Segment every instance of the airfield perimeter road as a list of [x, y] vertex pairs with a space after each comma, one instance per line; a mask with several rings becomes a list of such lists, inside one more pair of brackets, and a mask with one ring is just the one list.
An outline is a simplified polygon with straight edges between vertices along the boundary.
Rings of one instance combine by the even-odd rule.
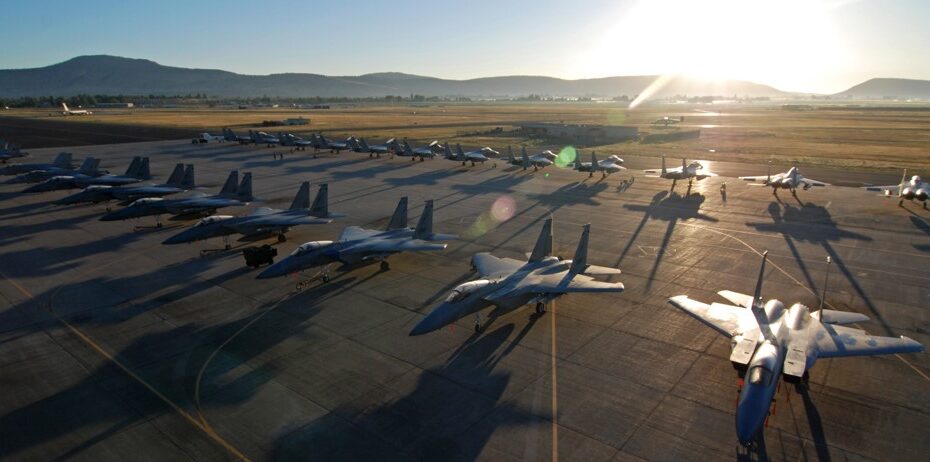
[[[689, 197], [669, 193], [669, 182], [637, 175], [631, 187], [621, 188], [629, 173], [602, 180], [565, 170], [532, 173], [504, 165], [469, 167], [440, 159], [420, 163], [348, 153], [311, 158], [309, 151], [272, 160], [274, 150], [228, 144], [192, 145], [184, 140], [73, 148], [76, 157], [98, 155], [109, 170], [121, 171], [133, 155], [151, 155], [153, 173], [164, 176], [176, 162], [195, 163], [197, 180], [212, 193], [231, 168], [254, 172], [255, 191], [261, 205], [287, 207], [300, 181], [330, 182], [331, 209], [350, 215], [329, 225], [295, 228], [278, 248], [281, 256], [307, 240], [334, 239], [346, 224], [383, 226], [400, 195], [410, 196], [412, 223], [425, 199], [436, 200], [435, 229], [462, 235], [445, 253], [392, 256], [390, 272], [373, 265], [337, 275], [326, 285], [308, 276], [257, 281], [236, 250], [199, 258], [200, 245], [164, 246], [159, 243], [184, 224], [169, 221], [165, 230], [134, 232], [132, 226], [153, 221], [102, 223], [103, 205], [58, 208], [48, 203], [65, 192], [18, 196], [20, 186], [0, 185], [0, 458], [23, 460], [339, 459], [382, 460], [528, 459], [599, 460], [726, 460], [766, 453], [776, 460], [924, 460], [930, 451], [930, 354], [820, 360], [812, 371], [810, 392], [800, 393], [783, 384], [760, 451], [748, 454], [735, 443], [734, 414], [737, 384], [726, 339], [666, 304], [666, 297], [683, 293], [703, 301], [721, 301], [715, 290], [751, 291], [762, 250], [771, 251], [764, 295], [816, 306], [828, 255], [834, 259], [826, 301], [831, 307], [865, 313], [873, 319], [861, 327], [880, 335], [907, 335], [930, 346], [930, 212], [853, 188], [816, 189], [775, 200], [768, 188], [754, 188], [729, 178], [726, 201], [719, 194], [720, 177], [698, 183]], [[554, 214], [557, 253], [569, 259], [585, 222], [592, 222], [590, 262], [622, 268], [623, 294], [565, 296], [540, 318], [529, 307], [493, 319], [482, 334], [473, 336], [472, 319], [419, 338], [406, 334], [455, 285], [470, 279], [468, 257], [479, 250], [516, 258], [530, 249], [547, 214]], [[35, 150], [34, 159], [50, 159], [58, 149]]]

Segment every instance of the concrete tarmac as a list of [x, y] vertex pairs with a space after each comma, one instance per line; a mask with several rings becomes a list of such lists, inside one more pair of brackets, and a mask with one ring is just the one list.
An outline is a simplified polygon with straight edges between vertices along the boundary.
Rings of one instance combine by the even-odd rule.
[[[330, 184], [331, 210], [349, 215], [328, 225], [295, 228], [285, 241], [233, 242], [234, 250], [200, 256], [200, 250], [222, 242], [164, 247], [160, 242], [192, 222], [166, 220], [165, 229], [133, 231], [155, 221], [99, 222], [106, 205], [58, 207], [50, 204], [68, 191], [21, 196], [21, 185], [0, 185], [0, 460], [321, 460], [765, 460], [923, 460], [930, 451], [930, 356], [926, 354], [820, 360], [812, 370], [809, 391], [782, 384], [761, 445], [748, 451], [737, 444], [734, 417], [738, 378], [728, 362], [729, 341], [666, 303], [668, 296], [684, 294], [706, 302], [722, 301], [716, 290], [751, 291], [763, 250], [771, 256], [763, 296], [816, 307], [825, 282], [826, 256], [832, 257], [826, 301], [828, 307], [866, 313], [872, 320], [859, 326], [876, 335], [906, 335], [930, 346], [930, 211], [847, 186], [798, 192], [798, 198], [724, 177], [703, 180], [690, 189], [632, 171], [602, 179], [569, 170], [526, 171], [501, 163], [472, 167], [439, 158], [423, 162], [351, 153], [335, 155], [214, 143], [200, 146], [177, 140], [74, 148], [75, 159], [93, 154], [111, 171], [122, 171], [133, 155], [150, 155], [152, 172], [162, 181], [176, 162], [193, 163], [203, 192], [214, 193], [231, 168], [253, 173], [256, 202], [235, 214], [260, 206], [287, 208], [301, 181]], [[474, 334], [471, 317], [426, 336], [408, 337], [409, 330], [456, 285], [471, 279], [469, 257], [480, 250], [518, 259], [531, 250], [544, 217], [555, 217], [555, 249], [570, 259], [584, 223], [592, 223], [590, 263], [622, 268], [623, 294], [565, 295], [540, 317], [530, 307], [487, 319], [484, 332]], [[270, 242], [282, 256], [304, 241], [336, 239], [344, 225], [382, 227], [402, 194], [410, 197], [410, 224], [418, 218], [423, 200], [435, 199], [435, 231], [460, 234], [445, 252], [394, 255], [389, 272], [374, 265], [338, 272], [325, 284], [314, 273], [260, 282], [241, 256], [240, 248]], [[34, 149], [32, 161], [51, 159], [60, 149]]]

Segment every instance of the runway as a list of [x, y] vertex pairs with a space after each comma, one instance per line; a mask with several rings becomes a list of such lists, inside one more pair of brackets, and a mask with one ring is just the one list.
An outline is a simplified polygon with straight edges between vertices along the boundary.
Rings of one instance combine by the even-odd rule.
[[[361, 459], [368, 460], [596, 460], [845, 459], [922, 460], [930, 450], [925, 428], [930, 427], [930, 357], [926, 354], [820, 360], [811, 372], [811, 390], [801, 393], [783, 383], [761, 447], [749, 452], [736, 443], [734, 420], [737, 383], [727, 340], [665, 303], [669, 296], [683, 294], [704, 301], [721, 301], [716, 290], [752, 291], [761, 251], [770, 251], [764, 296], [817, 307], [829, 255], [832, 259], [826, 303], [835, 309], [863, 312], [873, 320], [860, 326], [875, 335], [905, 335], [930, 346], [930, 211], [848, 186], [778, 194], [725, 176], [697, 182], [691, 190], [631, 171], [603, 179], [568, 170], [527, 171], [504, 164], [468, 167], [439, 158], [422, 162], [360, 154], [296, 152], [276, 161], [270, 153], [286, 151], [224, 143], [192, 145], [188, 139], [72, 148], [76, 159], [91, 155], [104, 159], [102, 167], [121, 172], [134, 155], [149, 155], [157, 183], [178, 162], [193, 163], [203, 192], [213, 194], [231, 169], [252, 173], [257, 201], [238, 214], [258, 206], [287, 207], [300, 182], [329, 183], [331, 210], [349, 215], [328, 225], [295, 228], [287, 241], [234, 242], [235, 250], [199, 257], [199, 250], [222, 244], [163, 246], [160, 242], [190, 222], [166, 221], [166, 229], [135, 232], [132, 227], [155, 221], [98, 222], [105, 205], [60, 207], [49, 204], [68, 192], [18, 195], [21, 185], [0, 185], [0, 338], [2, 459], [173, 460]], [[491, 319], [482, 334], [473, 333], [471, 317], [425, 337], [408, 337], [409, 330], [456, 285], [472, 278], [468, 258], [479, 250], [517, 259], [530, 251], [545, 217], [554, 216], [555, 249], [570, 259], [584, 223], [592, 223], [589, 263], [622, 268], [623, 294], [562, 296], [552, 311], [537, 317], [529, 307]], [[345, 225], [383, 227], [400, 195], [410, 198], [410, 222], [415, 224], [424, 200], [435, 199], [435, 231], [461, 235], [444, 253], [394, 255], [389, 272], [372, 265], [337, 274], [325, 285], [313, 275], [258, 281], [237, 250], [263, 242], [277, 246], [280, 258], [304, 241], [335, 239]], [[721, 165], [723, 174], [764, 174], [767, 166]], [[31, 162], [52, 158], [57, 149], [33, 149]], [[848, 183], [883, 182], [889, 176], [863, 174]], [[806, 176], [834, 183], [844, 182], [807, 171]]]

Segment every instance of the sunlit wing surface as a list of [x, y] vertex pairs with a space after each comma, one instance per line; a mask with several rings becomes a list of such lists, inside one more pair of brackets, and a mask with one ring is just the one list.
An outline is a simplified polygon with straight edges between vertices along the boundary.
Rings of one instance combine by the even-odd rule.
[[342, 241], [347, 241], [363, 239], [368, 238], [375, 235], [379, 233], [379, 231], [372, 230], [368, 230], [355, 226], [349, 226], [344, 229], [340, 235], [339, 240]]
[[750, 310], [741, 307], [715, 303], [710, 305], [693, 300], [684, 295], [670, 297], [669, 303], [687, 313], [726, 336], [731, 337], [742, 332], [746, 332], [759, 327]]
[[860, 313], [823, 309], [816, 313], [822, 322], [833, 324], [846, 324], [869, 321], [869, 317]]
[[818, 351], [818, 357], [823, 358], [858, 356], [916, 352], [923, 351], [923, 345], [907, 337], [881, 337], [871, 336], [863, 330], [841, 326], [826, 324], [821, 324], [816, 331], [816, 340]]
[[830, 184], [828, 183], [823, 182], [806, 178], [802, 179], [804, 180], [800, 180], [805, 184], [811, 186], [815, 186], [819, 187], [830, 186]]
[[738, 306], [745, 308], [751, 308], [754, 301], [752, 296], [732, 291], [727, 290], [717, 291], [718, 294], [732, 303]]
[[515, 271], [525, 264], [525, 262], [508, 258], [499, 258], [487, 253], [477, 253], [472, 258], [472, 262], [480, 276], [486, 276], [492, 274], [504, 272], [510, 273]]

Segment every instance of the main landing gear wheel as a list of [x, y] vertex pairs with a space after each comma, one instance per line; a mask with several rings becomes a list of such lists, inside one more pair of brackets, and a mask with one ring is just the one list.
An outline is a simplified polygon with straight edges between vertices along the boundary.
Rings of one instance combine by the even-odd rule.
[[390, 268], [390, 266], [388, 262], [386, 261], [382, 261], [380, 264], [380, 269], [383, 271], [388, 271]]
[[283, 234], [279, 234], [277, 237], [277, 241], [280, 243], [282, 243], [286, 241], [286, 236]]
[[323, 274], [321, 278], [324, 283], [328, 283], [330, 280], [330, 276], [327, 274]]
[[545, 304], [542, 302], [537, 302], [535, 309], [536, 314], [540, 315], [544, 313], [545, 313], [546, 309]]

